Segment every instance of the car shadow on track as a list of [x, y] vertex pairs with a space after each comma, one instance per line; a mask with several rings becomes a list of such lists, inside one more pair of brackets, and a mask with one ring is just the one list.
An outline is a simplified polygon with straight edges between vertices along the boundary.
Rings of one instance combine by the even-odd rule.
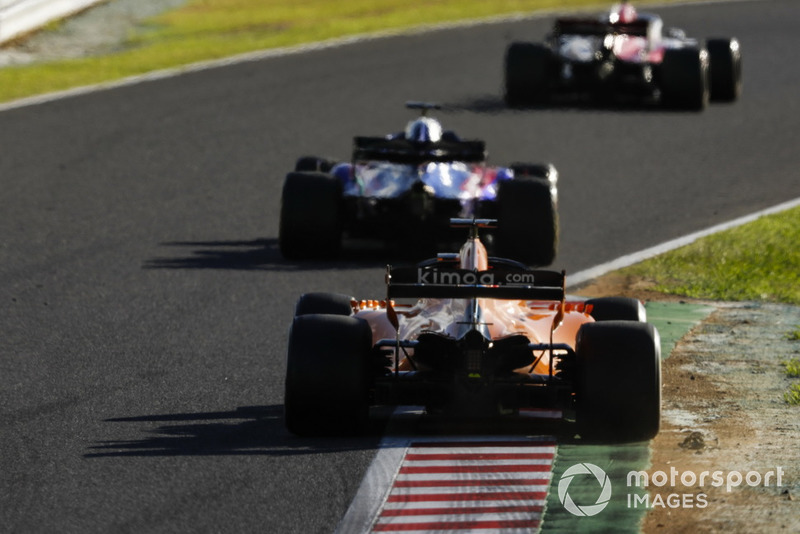
[[210, 241], [176, 241], [159, 243], [160, 247], [176, 248], [182, 250], [190, 250], [189, 254], [183, 254], [178, 256], [153, 258], [145, 261], [142, 267], [146, 269], [229, 269], [244, 270], [261, 269], [283, 262], [277, 249], [277, 240], [261, 239], [252, 240]]
[[[203, 269], [285, 271], [384, 267], [388, 263], [413, 263], [426, 256], [415, 250], [404, 253], [396, 247], [392, 248], [374, 245], [366, 246], [362, 243], [346, 242], [341, 254], [335, 259], [325, 260], [294, 261], [285, 259], [280, 252], [277, 238], [252, 239], [254, 240], [182, 241], [162, 242], [158, 246], [182, 250], [182, 254], [171, 257], [158, 257], [146, 260], [142, 265], [142, 269]], [[436, 250], [428, 251], [428, 256], [435, 256]]]
[[682, 114], [697, 114], [697, 110], [690, 110], [666, 107], [651, 99], [619, 99], [608, 101], [602, 101], [595, 98], [578, 96], [570, 96], [554, 99], [547, 103], [527, 106], [509, 107], [500, 95], [484, 95], [442, 104], [442, 110], [449, 112], [462, 112], [490, 114], [494, 115], [528, 113], [539, 111], [581, 112], [614, 113], [659, 113]]
[[282, 405], [240, 407], [229, 411], [143, 415], [105, 419], [104, 423], [133, 425], [142, 437], [125, 440], [117, 439], [98, 441], [91, 445], [83, 458], [196, 456], [272, 456], [276, 457], [375, 449], [380, 447], [384, 436], [438, 438], [465, 436], [551, 436], [560, 444], [589, 445], [606, 443], [582, 440], [576, 436], [574, 424], [559, 420], [534, 420], [523, 418], [454, 418], [443, 416], [403, 416], [386, 407], [373, 407], [367, 426], [361, 434], [356, 436], [299, 437], [291, 434], [285, 427]]
[[230, 456], [234, 455], [255, 456], [289, 456], [353, 450], [368, 450], [376, 448], [386, 423], [385, 419], [371, 420], [368, 432], [361, 436], [317, 438], [301, 438], [291, 435], [285, 428], [282, 404], [268, 406], [241, 407], [228, 411], [147, 415], [106, 419], [105, 423], [132, 425], [145, 436], [136, 439], [99, 441], [90, 446], [84, 458], [190, 456]]

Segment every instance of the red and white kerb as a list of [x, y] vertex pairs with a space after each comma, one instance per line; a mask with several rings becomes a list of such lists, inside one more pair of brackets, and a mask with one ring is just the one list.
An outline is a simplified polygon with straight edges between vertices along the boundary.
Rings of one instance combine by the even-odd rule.
[[551, 438], [513, 439], [499, 440], [455, 441], [414, 441], [407, 450], [385, 502], [372, 527], [372, 532], [459, 532], [490, 531], [498, 533], [530, 532], [539, 528], [550, 479], [556, 444]]

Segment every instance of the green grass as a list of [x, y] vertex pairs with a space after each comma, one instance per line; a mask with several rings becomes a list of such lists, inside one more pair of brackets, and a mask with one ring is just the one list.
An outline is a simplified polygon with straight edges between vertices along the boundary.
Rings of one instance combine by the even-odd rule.
[[786, 375], [790, 377], [796, 378], [800, 377], [800, 361], [796, 358], [792, 358], [791, 360], [783, 361], [782, 363], [786, 370]]
[[[796, 383], [790, 386], [786, 392], [784, 392], [784, 398], [787, 403], [793, 406], [800, 406], [800, 384]], [[793, 359], [781, 362], [784, 366], [787, 377], [794, 378], [800, 378], [800, 359], [796, 358], [791, 358]]]
[[[784, 398], [787, 403], [793, 406], [800, 406], [800, 384], [794, 383], [796, 384], [791, 385], [784, 394]], [[791, 378], [796, 378], [800, 377], [800, 360], [796, 358], [792, 358], [791, 360], [783, 361], [782, 363], [785, 368], [786, 375]]]
[[640, 277], [654, 284], [654, 289], [661, 292], [693, 298], [734, 301], [758, 301], [800, 304], [800, 234], [800, 207], [776, 214], [763, 217], [751, 223], [701, 239], [691, 244], [622, 270], [620, 274]]
[[[655, 290], [665, 293], [703, 299], [734, 301], [748, 300], [800, 304], [800, 244], [800, 207], [767, 216], [745, 225], [703, 238], [691, 244], [622, 270], [620, 275], [640, 277], [652, 283]], [[800, 384], [794, 383], [783, 394], [785, 402], [793, 406], [800, 406]], [[800, 377], [800, 360], [794, 358], [783, 362], [788, 378]], [[791, 341], [800, 340], [800, 326], [784, 336]]]
[[584, 7], [608, 8], [609, 3], [596, 0], [435, 0], [349, 0], [337, 2], [330, 0], [190, 0], [185, 6], [151, 19], [139, 30], [130, 36], [123, 51], [108, 55], [25, 66], [0, 68], [0, 102], [81, 86], [111, 81], [156, 70], [178, 67], [196, 62], [224, 58], [241, 53], [331, 39], [357, 34], [414, 27], [420, 25], [550, 9], [561, 10]]
[[793, 406], [800, 406], [800, 384], [793, 384], [784, 394], [784, 398], [787, 403]]

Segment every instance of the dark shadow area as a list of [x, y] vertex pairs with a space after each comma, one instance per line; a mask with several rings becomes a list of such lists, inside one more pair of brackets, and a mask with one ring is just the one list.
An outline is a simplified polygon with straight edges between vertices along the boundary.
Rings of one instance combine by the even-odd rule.
[[276, 237], [264, 239], [225, 241], [162, 242], [159, 246], [187, 250], [187, 253], [172, 257], [162, 257], [146, 260], [143, 264], [143, 269], [215, 269], [279, 271], [317, 270], [380, 267], [384, 267], [387, 263], [407, 260], [403, 256], [383, 247], [367, 247], [346, 244], [341, 253], [336, 259], [299, 261], [287, 260], [281, 255]]
[[700, 111], [665, 107], [656, 98], [622, 97], [610, 99], [601, 99], [588, 95], [568, 95], [554, 96], [547, 103], [534, 105], [509, 107], [501, 95], [484, 95], [456, 102], [442, 103], [442, 110], [454, 113], [459, 112], [480, 113], [496, 115], [503, 114], [529, 113], [540, 111], [583, 112], [587, 111], [605, 113], [668, 113], [695, 114]]
[[265, 406], [240, 407], [230, 411], [160, 414], [106, 419], [105, 423], [130, 425], [143, 435], [135, 439], [99, 441], [90, 446], [84, 458], [127, 457], [207, 456], [272, 456], [276, 457], [377, 449], [384, 435], [412, 437], [439, 437], [510, 435], [528, 436], [533, 435], [553, 436], [559, 444], [588, 445], [601, 442], [583, 440], [576, 436], [574, 422], [556, 419], [535, 419], [520, 417], [471, 418], [430, 415], [396, 415], [390, 407], [372, 408], [367, 428], [360, 436], [296, 437], [285, 428], [282, 405]]
[[298, 438], [285, 429], [282, 404], [268, 406], [240, 407], [230, 411], [148, 415], [105, 419], [106, 423], [124, 423], [138, 429], [148, 424], [156, 425], [139, 431], [145, 435], [136, 439], [99, 441], [90, 446], [84, 458], [123, 457], [135, 457], [245, 455], [290, 456], [324, 452], [337, 452], [353, 450], [369, 450], [377, 448], [386, 422], [386, 418], [372, 418], [368, 429], [362, 436], [313, 438]]
[[443, 112], [450, 113], [466, 112], [471, 113], [481, 113], [492, 114], [513, 113], [519, 110], [507, 106], [501, 95], [483, 95], [455, 102], [442, 102], [441, 107]]
[[261, 269], [267, 266], [285, 262], [278, 251], [276, 239], [254, 239], [252, 240], [226, 241], [203, 241], [191, 242], [187, 241], [163, 242], [158, 245], [165, 247], [184, 249], [192, 249], [189, 253], [176, 257], [150, 259], [143, 263], [143, 268], [148, 269], [236, 269], [240, 270]]
[[439, 437], [476, 436], [488, 437], [495, 436], [551, 436], [559, 445], [574, 445], [578, 446], [605, 445], [612, 446], [639, 442], [634, 440], [610, 439], [588, 439], [580, 436], [572, 414], [562, 418], [547, 418], [527, 417], [518, 415], [474, 417], [456, 416], [445, 414], [427, 414], [413, 418], [402, 416], [394, 416], [387, 426], [387, 434], [391, 435], [421, 437]]
[[520, 417], [503, 417], [474, 419], [452, 418], [445, 416], [426, 416], [420, 419], [416, 433], [421, 436], [427, 436], [448, 435], [452, 436], [465, 435], [518, 435], [522, 436], [533, 435], [545, 435], [555, 437], [559, 443], [570, 442], [574, 440], [575, 431], [572, 423], [558, 419], [535, 419]]
[[[184, 253], [171, 257], [158, 257], [143, 261], [142, 269], [216, 269], [273, 271], [325, 270], [384, 267], [388, 264], [414, 264], [421, 259], [434, 256], [440, 251], [433, 247], [408, 247], [407, 243], [384, 244], [371, 241], [345, 239], [340, 255], [336, 259], [296, 261], [285, 259], [280, 252], [277, 238], [263, 238], [250, 240], [212, 241], [181, 241], [163, 242], [158, 245], [165, 248], [180, 249]], [[441, 250], [458, 251], [458, 244]]]

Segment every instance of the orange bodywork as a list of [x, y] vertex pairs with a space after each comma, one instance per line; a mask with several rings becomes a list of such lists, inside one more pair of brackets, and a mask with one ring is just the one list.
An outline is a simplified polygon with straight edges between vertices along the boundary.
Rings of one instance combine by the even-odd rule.
[[[574, 348], [579, 326], [595, 320], [588, 314], [591, 310], [581, 301], [557, 301], [513, 300], [477, 298], [477, 306], [480, 310], [481, 324], [487, 328], [490, 339], [495, 341], [512, 336], [523, 335], [532, 343], [544, 343], [565, 344]], [[422, 298], [415, 303], [403, 305], [391, 303], [398, 317], [398, 329], [394, 327], [388, 316], [386, 301], [352, 301], [357, 316], [366, 320], [371, 326], [374, 344], [383, 339], [416, 340], [421, 333], [433, 333], [456, 339], [463, 330], [465, 322], [458, 318], [468, 317], [472, 299], [444, 299]], [[476, 272], [486, 271], [489, 267], [489, 258], [486, 250], [479, 238], [475, 237], [468, 240], [462, 247], [458, 256], [459, 268]], [[524, 374], [547, 374], [551, 371], [549, 351], [534, 351], [531, 363], [515, 371]], [[405, 357], [401, 356], [399, 370], [410, 370], [411, 366]], [[413, 348], [409, 352], [413, 360]]]

